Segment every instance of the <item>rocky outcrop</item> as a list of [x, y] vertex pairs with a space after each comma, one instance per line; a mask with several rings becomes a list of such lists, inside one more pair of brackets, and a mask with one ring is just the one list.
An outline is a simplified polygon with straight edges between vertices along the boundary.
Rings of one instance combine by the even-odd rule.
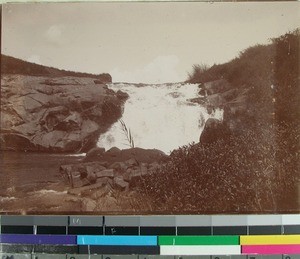
[[223, 122], [213, 118], [211, 118], [206, 121], [206, 123], [202, 133], [200, 137], [200, 143], [205, 145], [209, 144], [222, 140], [228, 141], [229, 139], [231, 134], [230, 130], [227, 125]]
[[247, 106], [247, 101], [249, 89], [245, 88], [235, 88], [228, 83], [225, 79], [220, 79], [200, 85], [199, 97], [189, 100], [206, 107], [208, 113], [212, 113], [217, 108], [223, 109], [223, 120], [222, 122], [215, 119], [209, 119], [206, 123], [205, 127], [200, 137], [200, 143], [211, 143], [221, 139], [227, 139], [231, 134], [235, 135], [243, 131], [243, 128], [248, 126], [247, 118], [251, 117], [249, 114], [250, 112]]
[[165, 161], [168, 157], [162, 152], [158, 150], [131, 149], [121, 150], [114, 148], [104, 153], [102, 149], [95, 149], [87, 154], [89, 158], [91, 153], [93, 154], [98, 150], [102, 157], [96, 157], [98, 161], [88, 162], [84, 162], [77, 164], [62, 165], [60, 168], [60, 172], [62, 176], [72, 189], [68, 192], [72, 194], [78, 195], [89, 190], [102, 190], [103, 188], [122, 191], [128, 190], [130, 186], [134, 184], [135, 180], [140, 178], [155, 171], [159, 168], [161, 163]]
[[93, 78], [61, 77], [42, 77], [15, 75], [3, 75], [1, 79], [1, 125], [0, 142], [2, 150], [20, 150], [54, 152], [84, 152], [89, 150], [95, 146], [100, 134], [104, 132], [115, 122], [121, 117], [123, 104], [127, 98], [120, 93], [118, 94], [108, 89], [105, 85], [96, 85]]

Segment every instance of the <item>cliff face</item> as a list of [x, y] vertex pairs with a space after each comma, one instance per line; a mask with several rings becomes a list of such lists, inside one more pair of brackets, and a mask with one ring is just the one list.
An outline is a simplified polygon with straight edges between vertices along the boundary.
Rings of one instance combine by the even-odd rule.
[[123, 104], [126, 99], [124, 95], [110, 90], [104, 85], [97, 82], [92, 78], [66, 77], [43, 77], [20, 75], [3, 75], [1, 79], [1, 111], [0, 138], [1, 150], [43, 151], [48, 152], [84, 152], [95, 146], [100, 134], [104, 132], [115, 122], [121, 117]]

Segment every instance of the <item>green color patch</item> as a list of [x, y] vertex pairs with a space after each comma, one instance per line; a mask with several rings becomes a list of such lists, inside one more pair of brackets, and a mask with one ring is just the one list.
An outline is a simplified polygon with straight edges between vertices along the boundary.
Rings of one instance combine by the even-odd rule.
[[158, 244], [161, 245], [239, 245], [239, 236], [159, 236], [158, 239]]

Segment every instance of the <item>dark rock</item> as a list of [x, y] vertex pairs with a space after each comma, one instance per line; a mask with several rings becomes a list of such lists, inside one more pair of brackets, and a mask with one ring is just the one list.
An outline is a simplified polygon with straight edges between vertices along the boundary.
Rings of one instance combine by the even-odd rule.
[[94, 148], [93, 148], [86, 153], [85, 161], [94, 161], [99, 159], [102, 158], [103, 154], [105, 153], [105, 149], [104, 148], [96, 147]]
[[98, 178], [96, 182], [98, 183], [96, 184], [101, 184], [103, 186], [112, 186], [113, 184], [113, 180], [111, 178], [107, 177], [100, 177], [102, 178]]
[[121, 150], [120, 149], [116, 147], [113, 147], [107, 151], [106, 154], [106, 155], [113, 156], [118, 156], [116, 155], [120, 154]]
[[206, 91], [207, 95], [211, 95], [217, 93], [221, 93], [226, 91], [232, 88], [228, 81], [224, 79], [219, 79], [221, 80], [217, 80], [204, 83], [203, 88]]
[[98, 178], [105, 177], [109, 177], [113, 178], [115, 174], [114, 173], [114, 169], [105, 169], [107, 170], [103, 170], [101, 171], [96, 173], [96, 177]]
[[1, 88], [1, 138], [1, 150], [23, 150], [51, 152], [86, 152], [92, 148], [95, 147], [101, 133], [106, 131], [109, 127], [121, 117], [125, 95], [120, 92], [118, 94], [111, 90], [105, 89], [103, 84], [96, 87], [92, 78], [63, 77], [47, 77], [16, 75], [2, 75], [0, 83], [6, 87]]
[[110, 169], [114, 169], [116, 172], [121, 173], [125, 172], [128, 166], [127, 165], [125, 162], [115, 162], [109, 166]]
[[201, 88], [198, 93], [198, 94], [202, 96], [206, 96], [207, 94], [207, 90], [206, 90], [203, 88]]
[[81, 177], [73, 177], [72, 182], [72, 188], [77, 188], [89, 185], [90, 184], [92, 183], [87, 179], [86, 178], [82, 179]]
[[95, 183], [97, 179], [96, 173], [94, 172], [90, 172], [92, 173], [88, 173], [87, 178], [87, 179], [91, 185], [92, 184]]
[[114, 186], [119, 189], [122, 190], [128, 189], [129, 185], [129, 183], [125, 181], [124, 180], [122, 177], [115, 177], [114, 180]]
[[94, 79], [95, 84], [101, 84], [110, 83], [112, 82], [112, 78], [110, 74], [104, 73], [99, 75], [99, 79], [95, 80]]
[[138, 163], [137, 159], [133, 158], [130, 159], [126, 161], [125, 162], [128, 167], [131, 167], [139, 165], [138, 164]]
[[210, 144], [216, 142], [220, 140], [229, 140], [230, 136], [231, 135], [230, 130], [226, 124], [216, 119], [211, 118], [207, 120], [203, 131], [200, 137], [200, 143], [203, 144]]
[[119, 90], [118, 90], [116, 94], [117, 94], [117, 97], [121, 100], [127, 100], [129, 97], [130, 96], [126, 93]]

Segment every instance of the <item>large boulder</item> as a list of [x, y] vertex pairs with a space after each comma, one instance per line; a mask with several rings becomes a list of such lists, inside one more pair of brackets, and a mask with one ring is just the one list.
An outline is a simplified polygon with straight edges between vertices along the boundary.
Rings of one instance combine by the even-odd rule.
[[3, 75], [1, 79], [1, 115], [0, 128], [1, 150], [23, 150], [53, 152], [85, 152], [96, 146], [100, 134], [104, 132], [115, 122], [121, 117], [124, 103], [128, 96], [120, 91], [116, 93], [102, 84], [96, 85], [93, 78], [61, 77], [46, 77], [15, 75]]
[[226, 124], [221, 121], [218, 120], [213, 118], [211, 118], [207, 120], [204, 128], [202, 133], [200, 137], [200, 143], [206, 145], [206, 144], [210, 144], [216, 142], [220, 140], [225, 140], [225, 141], [229, 140], [231, 134], [230, 130]]

